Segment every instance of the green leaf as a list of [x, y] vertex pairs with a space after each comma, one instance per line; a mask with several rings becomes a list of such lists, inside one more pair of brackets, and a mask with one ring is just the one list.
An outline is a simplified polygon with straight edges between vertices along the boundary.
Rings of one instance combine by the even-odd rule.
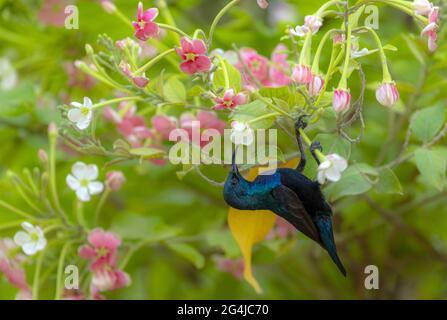
[[140, 156], [144, 158], [149, 159], [159, 158], [163, 156], [164, 156], [165, 153], [164, 150], [147, 147], [140, 147], [142, 148], [138, 148], [130, 149], [129, 152], [133, 155]]
[[289, 87], [285, 86], [284, 87], [272, 88], [265, 87], [260, 89], [259, 92], [262, 96], [267, 98], [274, 99], [272, 98], [280, 99], [286, 101], [288, 101], [290, 94], [290, 92]]
[[198, 250], [191, 246], [187, 244], [178, 242], [166, 242], [166, 244], [169, 249], [193, 263], [195, 267], [199, 269], [203, 268], [205, 261], [204, 257], [203, 256]]
[[[272, 114], [273, 112], [269, 109], [267, 107], [265, 103], [259, 100], [256, 100], [248, 104], [238, 106], [235, 108], [230, 116], [231, 119], [236, 121], [245, 122], [263, 117], [267, 114]], [[271, 117], [267, 118], [263, 118], [258, 121], [253, 121], [250, 125], [253, 129], [257, 129], [264, 128], [266, 129], [271, 127], [275, 121], [275, 117]]]
[[115, 218], [112, 225], [111, 230], [115, 232], [125, 239], [133, 240], [158, 241], [170, 238], [178, 234], [179, 230], [178, 228], [166, 225], [161, 219], [160, 217], [147, 216], [125, 213], [127, 214], [122, 214]]
[[379, 179], [376, 185], [375, 184], [375, 189], [378, 193], [385, 194], [403, 194], [403, 192], [402, 187], [398, 178], [392, 170], [388, 168], [384, 168], [379, 171]]
[[351, 144], [345, 139], [337, 135], [329, 134], [318, 134], [315, 138], [316, 141], [320, 141], [323, 148], [324, 153], [328, 154], [333, 153], [339, 154], [339, 155], [348, 160], [349, 160], [351, 153]]
[[184, 86], [182, 82], [175, 77], [172, 77], [165, 83], [164, 88], [164, 94], [165, 98], [168, 102], [172, 102], [176, 103], [181, 102], [185, 102], [186, 98], [186, 91]]
[[415, 151], [416, 164], [419, 171], [426, 181], [439, 190], [442, 190], [444, 186], [444, 182], [446, 175], [446, 169], [447, 163], [445, 158], [441, 152], [434, 150], [429, 150], [424, 148], [420, 148]]
[[445, 108], [441, 105], [437, 106], [420, 110], [415, 113], [411, 120], [410, 126], [412, 131], [419, 140], [426, 142], [432, 139], [439, 131], [442, 127], [444, 123], [445, 117]]
[[[227, 71], [229, 82], [229, 87], [234, 89], [238, 93], [241, 89], [241, 75], [239, 71], [231, 64], [226, 60], [224, 60], [224, 63]], [[213, 79], [213, 83], [216, 89], [223, 88], [225, 88], [225, 80], [223, 68], [220, 65], [219, 68], [215, 71]]]
[[356, 195], [364, 193], [371, 189], [375, 182], [371, 178], [379, 176], [377, 170], [373, 168], [366, 164], [361, 163], [359, 164], [355, 164], [351, 166], [344, 172], [343, 171], [342, 177], [339, 181], [331, 183], [323, 190], [330, 201], [334, 201], [344, 196], [351, 195]]
[[0, 111], [0, 115], [4, 116], [9, 115], [18, 115], [26, 111], [26, 108], [23, 108], [24, 105], [34, 104], [36, 97], [35, 90], [31, 82], [26, 81], [17, 87], [10, 90], [4, 91], [0, 90], [0, 98], [1, 104]]

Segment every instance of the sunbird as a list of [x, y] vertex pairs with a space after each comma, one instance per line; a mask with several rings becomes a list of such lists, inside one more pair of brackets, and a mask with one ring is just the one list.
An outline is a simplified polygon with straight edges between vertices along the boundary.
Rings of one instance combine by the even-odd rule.
[[[306, 163], [306, 157], [300, 130], [306, 128], [307, 124], [301, 116], [295, 123], [295, 130], [300, 154], [300, 161], [296, 169], [284, 168], [278, 168], [271, 174], [258, 175], [255, 180], [251, 182], [247, 180], [240, 174], [235, 160], [236, 150], [232, 153], [232, 166], [224, 185], [224, 200], [229, 206], [241, 210], [269, 210], [288, 221], [297, 229], [316, 242], [325, 249], [342, 274], [346, 277], [346, 271], [338, 255], [333, 235], [332, 210], [322, 194], [319, 183], [306, 177], [303, 173]], [[318, 150], [322, 151], [321, 143], [314, 141], [308, 149], [319, 166], [320, 162], [314, 151]]]

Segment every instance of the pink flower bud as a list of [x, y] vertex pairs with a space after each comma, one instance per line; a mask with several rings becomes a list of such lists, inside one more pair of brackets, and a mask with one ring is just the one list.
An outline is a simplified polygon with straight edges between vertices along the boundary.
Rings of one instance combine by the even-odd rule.
[[106, 0], [101, 0], [101, 5], [106, 12], [110, 14], [114, 13], [116, 11], [116, 7], [112, 1]]
[[38, 152], [38, 157], [40, 161], [44, 164], [48, 163], [48, 155], [46, 151], [42, 149], [39, 149]]
[[304, 25], [309, 29], [312, 34], [315, 34], [319, 30], [322, 25], [322, 19], [317, 16], [309, 15], [305, 17], [305, 23]]
[[48, 127], [48, 133], [50, 137], [56, 137], [58, 133], [58, 130], [56, 124], [53, 122], [51, 122]]
[[163, 140], [169, 140], [170, 133], [177, 128], [177, 119], [163, 115], [155, 115], [151, 120], [152, 126], [160, 136]]
[[346, 111], [349, 107], [350, 105], [351, 95], [349, 91], [350, 90], [342, 89], [336, 89], [334, 90], [333, 101], [333, 107], [336, 112], [339, 113]]
[[121, 171], [111, 171], [107, 173], [106, 178], [106, 186], [110, 189], [114, 191], [119, 191], [125, 181], [125, 177]]
[[132, 80], [135, 85], [140, 88], [144, 88], [148, 85], [149, 81], [150, 80], [143, 76], [135, 76], [137, 77], [133, 77]]
[[384, 83], [380, 85], [376, 91], [376, 98], [378, 102], [384, 106], [389, 107], [390, 107], [396, 103], [399, 99], [399, 93], [395, 84], [395, 83], [391, 82], [389, 83]]
[[267, 0], [257, 0], [257, 3], [260, 8], [265, 9], [267, 8], [269, 4]]
[[315, 97], [319, 95], [324, 85], [324, 80], [322, 77], [318, 76], [313, 76], [312, 80], [308, 85], [308, 90], [309, 94], [311, 97]]
[[421, 15], [427, 15], [430, 11], [432, 7], [432, 3], [431, 3], [427, 0], [414, 0], [413, 2], [413, 6], [416, 14]]
[[311, 82], [312, 80], [312, 73], [310, 67], [306, 65], [296, 65], [293, 70], [292, 76], [292, 80], [298, 84], [307, 84]]

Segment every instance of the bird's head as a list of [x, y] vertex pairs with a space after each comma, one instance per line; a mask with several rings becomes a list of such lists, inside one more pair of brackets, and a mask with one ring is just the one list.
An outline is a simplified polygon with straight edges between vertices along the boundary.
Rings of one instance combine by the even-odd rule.
[[224, 187], [224, 198], [227, 204], [235, 208], [241, 209], [245, 209], [244, 197], [246, 197], [249, 183], [240, 173], [237, 166], [236, 162], [236, 158], [237, 146], [232, 155], [232, 162], [231, 169], [227, 177]]

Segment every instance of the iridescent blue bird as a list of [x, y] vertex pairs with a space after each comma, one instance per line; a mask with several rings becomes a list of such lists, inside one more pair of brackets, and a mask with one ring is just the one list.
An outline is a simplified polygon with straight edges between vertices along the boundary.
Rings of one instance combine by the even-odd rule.
[[[299, 129], [304, 128], [306, 124], [302, 117], [295, 123], [295, 130], [301, 155], [300, 161], [296, 169], [278, 168], [272, 175], [260, 175], [252, 182], [245, 179], [239, 172], [235, 159], [236, 151], [233, 152], [232, 167], [224, 186], [224, 199], [229, 206], [241, 210], [269, 210], [288, 221], [297, 229], [316, 242], [326, 250], [343, 275], [346, 276], [346, 271], [337, 253], [332, 226], [332, 210], [321, 192], [319, 183], [308, 178], [302, 173], [305, 167], [306, 161], [305, 151]], [[317, 149], [321, 150], [320, 142], [314, 142], [310, 147], [311, 153], [316, 162], [320, 163], [315, 153]]]

